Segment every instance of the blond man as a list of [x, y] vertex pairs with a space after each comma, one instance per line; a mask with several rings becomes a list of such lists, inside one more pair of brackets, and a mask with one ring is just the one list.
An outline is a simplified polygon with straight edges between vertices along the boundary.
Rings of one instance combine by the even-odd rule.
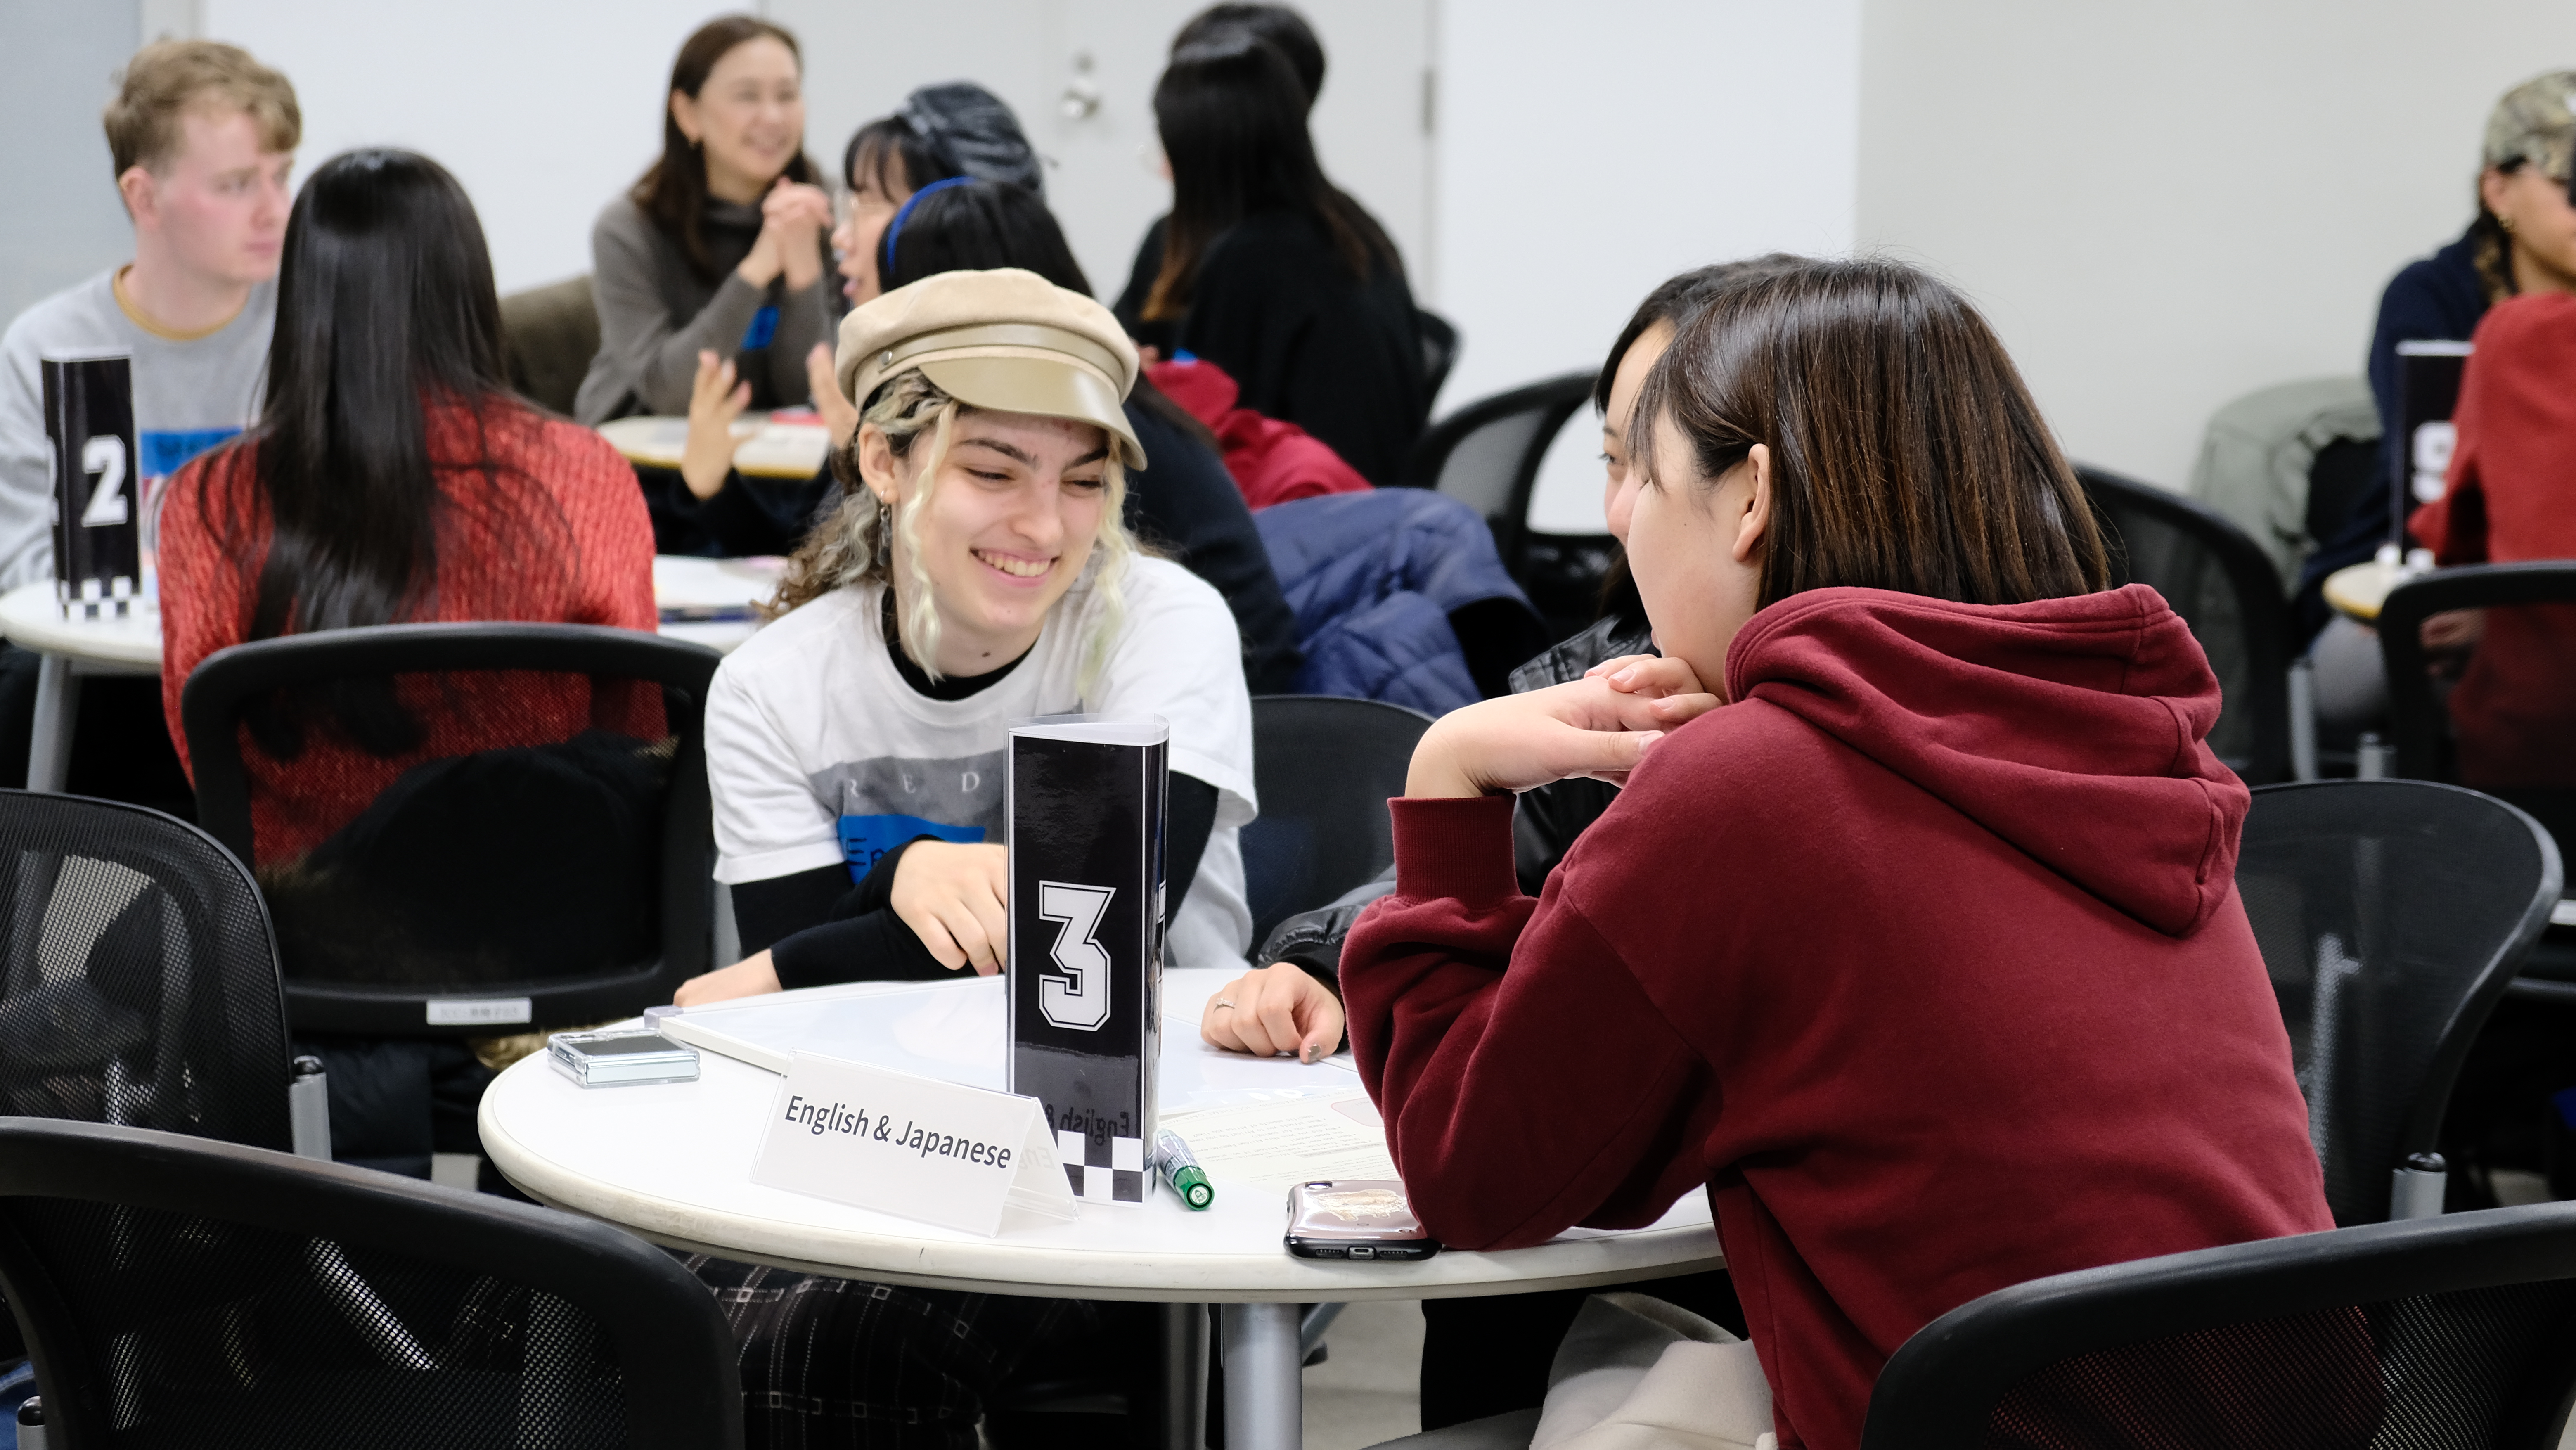
[[291, 200], [289, 178], [302, 123], [295, 95], [285, 78], [236, 47], [207, 41], [166, 41], [147, 46], [132, 59], [103, 118], [119, 191], [136, 233], [133, 259], [29, 307], [0, 338], [0, 589], [51, 577], [51, 461], [41, 409], [41, 359], [122, 350], [132, 355], [138, 452], [135, 481], [146, 496], [188, 459], [240, 431], [257, 412], [275, 307], [275, 284]]

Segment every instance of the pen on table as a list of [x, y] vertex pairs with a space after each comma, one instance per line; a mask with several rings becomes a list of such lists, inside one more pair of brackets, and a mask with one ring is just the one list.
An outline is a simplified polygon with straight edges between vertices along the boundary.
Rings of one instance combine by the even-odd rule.
[[1213, 1202], [1213, 1188], [1191, 1149], [1178, 1134], [1164, 1128], [1155, 1137], [1155, 1163], [1173, 1192], [1192, 1210], [1205, 1210]]

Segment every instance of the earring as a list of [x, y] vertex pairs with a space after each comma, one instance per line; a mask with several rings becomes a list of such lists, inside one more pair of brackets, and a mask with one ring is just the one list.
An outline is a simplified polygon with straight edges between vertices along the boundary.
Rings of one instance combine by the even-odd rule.
[[2503, 231], [2510, 233], [2514, 231], [2514, 223], [2511, 216], [2499, 215], [2497, 219]]
[[891, 536], [893, 529], [893, 510], [880, 496], [877, 501], [879, 506], [875, 534], [875, 565], [883, 570], [890, 567], [891, 553]]

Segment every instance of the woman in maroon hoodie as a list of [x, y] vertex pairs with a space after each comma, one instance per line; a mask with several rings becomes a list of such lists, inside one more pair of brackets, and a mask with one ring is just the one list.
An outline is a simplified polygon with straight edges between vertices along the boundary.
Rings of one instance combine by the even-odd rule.
[[[1590, 679], [1454, 711], [1425, 735], [1393, 812], [1399, 884], [1352, 930], [1341, 963], [1350, 1034], [1418, 1213], [1433, 1234], [1463, 1249], [1532, 1246], [1574, 1225], [1642, 1226], [1690, 1191], [1709, 1193], [1785, 1449], [1856, 1447], [1874, 1376], [1906, 1337], [1950, 1308], [2014, 1282], [2105, 1263], [2332, 1226], [2282, 1023], [2232, 878], [2248, 791], [2202, 743], [2220, 707], [2218, 686], [2184, 622], [2142, 585], [2107, 592], [2105, 552], [2080, 489], [2001, 346], [1974, 310], [1939, 282], [1892, 262], [1810, 262], [1728, 292], [1688, 325], [1656, 368], [1636, 409], [1630, 562], [1663, 658], [1615, 662]], [[1583, 774], [1626, 786], [1532, 901], [1514, 883], [1511, 792]]]

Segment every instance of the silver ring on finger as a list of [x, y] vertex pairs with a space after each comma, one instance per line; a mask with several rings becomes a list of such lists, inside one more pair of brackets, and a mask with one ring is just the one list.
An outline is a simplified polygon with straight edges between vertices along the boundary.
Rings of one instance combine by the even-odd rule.
[[1237, 1005], [1230, 1000], [1224, 999], [1218, 999], [1212, 1005], [1218, 1008], [1233, 1009]]

